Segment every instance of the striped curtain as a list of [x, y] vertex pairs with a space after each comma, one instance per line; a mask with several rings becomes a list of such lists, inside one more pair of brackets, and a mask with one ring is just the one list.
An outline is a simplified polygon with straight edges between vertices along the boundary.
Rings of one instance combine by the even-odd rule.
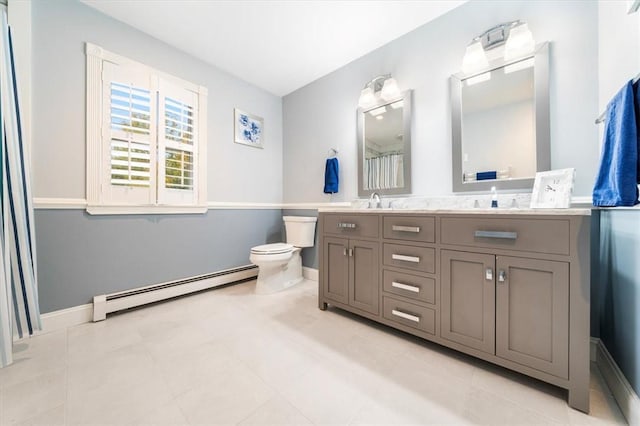
[[30, 178], [29, 156], [23, 145], [11, 37], [8, 25], [6, 6], [0, 6], [0, 121], [2, 128], [0, 135], [0, 178], [2, 182], [1, 188], [0, 255], [0, 368], [12, 363], [12, 344], [14, 336], [20, 337], [29, 336], [41, 328], [37, 288], [35, 240]]
[[388, 189], [404, 187], [404, 181], [403, 154], [388, 154], [380, 156], [365, 159], [364, 170], [364, 189]]

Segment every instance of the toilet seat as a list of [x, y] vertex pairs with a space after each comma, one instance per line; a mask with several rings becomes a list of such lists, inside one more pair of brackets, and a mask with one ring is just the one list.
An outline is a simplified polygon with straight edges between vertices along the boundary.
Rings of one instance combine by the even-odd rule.
[[273, 255], [289, 253], [293, 251], [294, 247], [293, 245], [284, 243], [275, 243], [271, 244], [267, 244], [258, 246], [251, 248], [251, 253], [259, 255]]

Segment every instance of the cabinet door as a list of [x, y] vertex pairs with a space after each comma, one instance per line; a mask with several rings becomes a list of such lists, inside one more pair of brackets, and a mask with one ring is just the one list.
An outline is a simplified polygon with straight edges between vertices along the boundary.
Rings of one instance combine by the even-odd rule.
[[567, 308], [569, 304], [569, 263], [542, 260], [497, 256], [496, 261], [497, 276], [496, 293], [496, 352], [497, 356], [564, 378], [568, 378], [568, 369], [569, 313]]
[[349, 273], [348, 240], [343, 238], [325, 237], [323, 245], [323, 267], [325, 272], [322, 285], [325, 297], [348, 305], [349, 296], [348, 287]]
[[495, 259], [494, 255], [442, 250], [441, 255], [442, 268], [441, 285], [441, 337], [472, 348], [493, 354], [495, 350], [495, 294], [494, 267]]
[[349, 245], [351, 255], [350, 260], [350, 270], [351, 280], [349, 290], [349, 304], [354, 307], [376, 315], [379, 313], [379, 298], [380, 254], [379, 243], [366, 241], [350, 240]]

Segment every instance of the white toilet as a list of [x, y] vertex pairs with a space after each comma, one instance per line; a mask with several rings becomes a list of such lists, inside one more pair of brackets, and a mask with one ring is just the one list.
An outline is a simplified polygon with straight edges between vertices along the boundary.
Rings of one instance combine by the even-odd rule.
[[303, 280], [302, 272], [301, 253], [301, 248], [314, 246], [315, 226], [317, 221], [317, 217], [291, 216], [283, 216], [286, 232], [286, 243], [276, 243], [257, 246], [251, 249], [250, 261], [259, 267], [256, 288], [256, 293], [263, 294], [272, 293], [283, 290], [297, 284]]

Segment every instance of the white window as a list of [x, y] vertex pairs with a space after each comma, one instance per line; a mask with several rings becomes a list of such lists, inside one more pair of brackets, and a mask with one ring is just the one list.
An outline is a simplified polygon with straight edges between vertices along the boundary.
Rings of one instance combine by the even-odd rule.
[[87, 42], [86, 48], [87, 60], [87, 211], [92, 214], [143, 213], [193, 213], [206, 211], [206, 114], [207, 92], [205, 88], [162, 73], [146, 66], [114, 54]]

